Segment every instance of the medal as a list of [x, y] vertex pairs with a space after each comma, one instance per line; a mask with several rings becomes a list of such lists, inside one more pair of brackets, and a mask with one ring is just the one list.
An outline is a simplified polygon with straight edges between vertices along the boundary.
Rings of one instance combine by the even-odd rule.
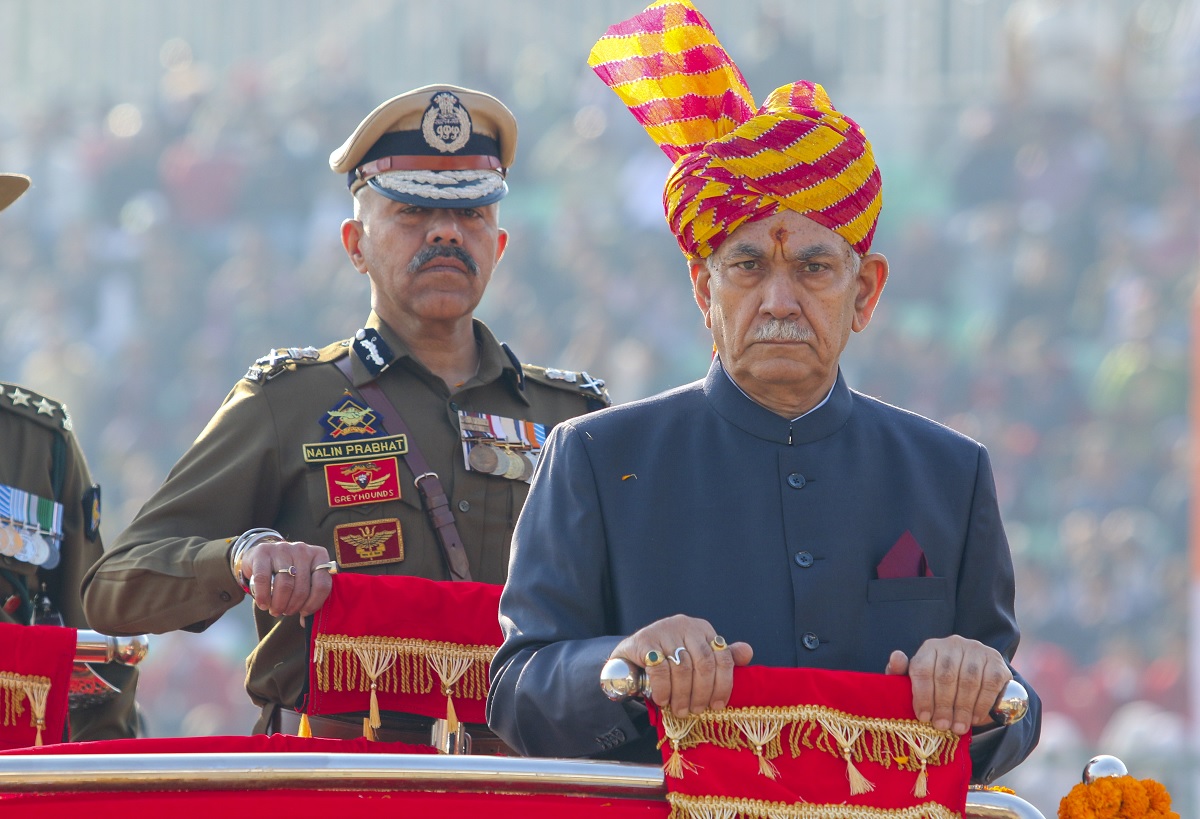
[[39, 533], [35, 533], [31, 539], [33, 543], [33, 554], [30, 563], [41, 566], [46, 562], [50, 555], [50, 547], [43, 536]]
[[467, 467], [471, 471], [527, 482], [531, 479], [537, 456], [546, 438], [548, 428], [543, 424], [477, 412], [469, 412], [459, 410], [460, 435]]
[[503, 475], [506, 479], [515, 480], [520, 479], [525, 469], [526, 461], [520, 453], [510, 452], [508, 455], [510, 463]]
[[0, 523], [0, 555], [12, 557], [21, 552], [24, 547], [24, 541], [17, 527]]
[[34, 563], [33, 557], [38, 554], [37, 535], [35, 531], [27, 531], [22, 535], [24, 547], [14, 556], [15, 560], [28, 563]]
[[522, 453], [518, 456], [524, 466], [518, 479], [524, 482], [529, 482], [532, 477], [534, 469], [534, 464], [533, 460], [528, 453]]
[[487, 443], [481, 443], [471, 446], [468, 457], [468, 462], [471, 469], [486, 473], [493, 473], [499, 462], [499, 458], [496, 448]]
[[512, 460], [511, 453], [504, 449], [494, 448], [497, 456], [497, 465], [491, 470], [491, 474], [502, 477], [506, 475], [510, 468]]

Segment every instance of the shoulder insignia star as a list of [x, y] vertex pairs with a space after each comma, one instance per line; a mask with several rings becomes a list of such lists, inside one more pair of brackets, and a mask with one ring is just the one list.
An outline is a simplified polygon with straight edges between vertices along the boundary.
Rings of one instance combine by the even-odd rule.
[[13, 392], [7, 394], [15, 406], [30, 406], [29, 400], [32, 394], [23, 391], [18, 387], [14, 387]]
[[57, 408], [57, 407], [45, 398], [42, 398], [36, 405], [38, 414], [45, 414], [53, 418]]

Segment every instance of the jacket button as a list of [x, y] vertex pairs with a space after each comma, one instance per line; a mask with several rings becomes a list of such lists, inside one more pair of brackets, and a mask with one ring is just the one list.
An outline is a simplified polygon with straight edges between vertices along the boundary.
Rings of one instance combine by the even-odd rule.
[[802, 643], [805, 648], [809, 650], [816, 650], [819, 646], [820, 642], [818, 636], [811, 632], [806, 632], [802, 637]]
[[222, 602], [228, 602], [232, 599], [230, 593], [225, 591], [220, 591], [219, 597]]
[[458, 508], [461, 512], [465, 513], [469, 511], [471, 507], [470, 502], [464, 499], [459, 501]]
[[794, 560], [797, 565], [803, 568], [808, 568], [812, 566], [815, 560], [809, 551], [801, 551], [795, 555]]
[[806, 483], [804, 476], [798, 473], [792, 473], [787, 476], [787, 482], [790, 487], [794, 489], [800, 489], [804, 487]]

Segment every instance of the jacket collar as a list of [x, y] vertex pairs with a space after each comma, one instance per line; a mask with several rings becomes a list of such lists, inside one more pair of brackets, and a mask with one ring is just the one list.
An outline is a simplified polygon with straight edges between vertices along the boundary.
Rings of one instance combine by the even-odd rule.
[[[480, 361], [477, 373], [463, 385], [464, 389], [490, 383], [503, 377], [517, 398], [525, 404], [530, 403], [520, 388], [521, 372], [486, 325], [478, 319], [473, 319], [473, 330], [479, 349]], [[383, 370], [402, 364], [431, 379], [437, 379], [413, 354], [407, 344], [372, 310], [364, 327], [366, 332], [377, 334], [384, 344], [376, 347], [384, 358]], [[351, 349], [353, 384], [357, 387], [376, 378], [364, 362], [356, 344], [352, 340]]]
[[852, 410], [853, 398], [840, 369], [833, 390], [824, 404], [798, 419], [787, 419], [760, 405], [743, 392], [724, 369], [719, 357], [714, 358], [703, 384], [704, 393], [713, 409], [727, 421], [755, 437], [785, 445], [806, 444], [825, 438], [840, 429], [848, 420]]

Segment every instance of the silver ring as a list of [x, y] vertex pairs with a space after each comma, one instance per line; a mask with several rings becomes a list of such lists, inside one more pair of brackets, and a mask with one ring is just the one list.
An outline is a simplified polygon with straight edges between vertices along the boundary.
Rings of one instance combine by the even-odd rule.
[[[248, 584], [249, 592], [251, 596], [255, 596], [255, 582], [252, 576]], [[273, 595], [274, 583], [275, 576], [273, 573], [270, 578], [270, 583], [268, 593], [269, 595]]]
[[337, 572], [337, 566], [336, 561], [329, 561], [315, 565], [312, 570], [314, 573], [318, 571], [324, 570], [328, 571], [332, 574]]
[[675, 665], [679, 665], [681, 662], [680, 654], [687, 651], [686, 647], [681, 646], [677, 648], [672, 656], [668, 657]]

